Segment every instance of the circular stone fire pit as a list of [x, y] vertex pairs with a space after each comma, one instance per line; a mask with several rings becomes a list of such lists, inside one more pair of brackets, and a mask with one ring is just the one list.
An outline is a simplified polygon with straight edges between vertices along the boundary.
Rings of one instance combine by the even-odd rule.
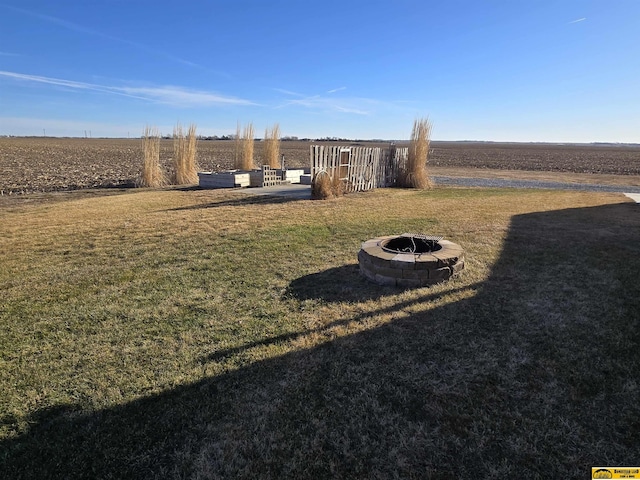
[[364, 242], [358, 254], [361, 275], [380, 285], [392, 285], [404, 287], [420, 287], [446, 281], [464, 268], [464, 251], [459, 245], [435, 236], [407, 233], [397, 236], [387, 236], [375, 238]]

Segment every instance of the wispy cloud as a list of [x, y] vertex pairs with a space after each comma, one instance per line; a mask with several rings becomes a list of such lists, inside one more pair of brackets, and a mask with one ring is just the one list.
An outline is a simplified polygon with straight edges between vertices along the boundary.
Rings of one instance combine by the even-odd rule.
[[340, 112], [347, 113], [351, 113], [361, 115], [368, 115], [371, 113], [370, 111], [357, 108], [339, 105], [333, 105], [334, 109]]
[[257, 105], [248, 100], [207, 91], [189, 89], [176, 86], [156, 86], [144, 87], [122, 86], [111, 86], [40, 76], [17, 73], [17, 72], [0, 71], [0, 75], [19, 81], [52, 85], [78, 90], [84, 90], [117, 95], [153, 102], [183, 107], [190, 107], [220, 105]]
[[408, 100], [395, 100], [389, 101], [371, 98], [335, 96], [330, 94], [348, 89], [343, 86], [328, 91], [324, 94], [306, 95], [302, 93], [286, 89], [278, 88], [272, 89], [289, 97], [288, 99], [284, 99], [282, 103], [273, 108], [280, 109], [291, 107], [301, 107], [311, 111], [323, 113], [339, 113], [360, 115], [365, 116], [378, 114], [382, 111], [389, 112], [406, 111], [408, 106], [413, 111], [416, 102]]
[[[40, 76], [17, 73], [17, 72], [0, 71], [0, 76], [8, 77], [20, 81], [35, 83], [39, 83], [57, 86], [78, 90], [86, 90], [119, 95], [128, 96], [133, 96], [122, 91], [117, 88], [88, 83], [69, 80]], [[141, 97], [136, 97], [134, 98], [145, 99]]]
[[[286, 101], [274, 108], [283, 108], [291, 106], [297, 106], [309, 109], [327, 112], [336, 112], [363, 115], [368, 115], [372, 112], [365, 105], [371, 105], [376, 102], [370, 99], [352, 98], [336, 98], [331, 96], [315, 95], [306, 95], [284, 89], [274, 89], [274, 90], [294, 98]], [[329, 94], [346, 89], [346, 87], [342, 87], [326, 92]]]
[[6, 52], [0, 51], [0, 56], [4, 56], [17, 57], [22, 55], [14, 53], [8, 52]]
[[584, 18], [581, 18], [574, 20], [570, 22], [569, 23], [569, 24], [573, 24], [585, 21], [586, 20], [588, 19], [586, 17], [582, 17]]
[[133, 96], [155, 100], [161, 103], [165, 103], [182, 106], [222, 105], [258, 105], [248, 100], [230, 96], [226, 96], [211, 92], [196, 90], [186, 89], [182, 87], [170, 86], [162, 87], [121, 87], [117, 90]]
[[[192, 67], [205, 68], [198, 64], [166, 53], [139, 43], [104, 33], [97, 30], [56, 17], [35, 12], [16, 7], [5, 5], [0, 5], [6, 8], [19, 13], [36, 18], [45, 22], [57, 25], [69, 30], [98, 37], [131, 46], [143, 51], [165, 58], [174, 62], [183, 64]], [[216, 72], [223, 76], [229, 76], [226, 73]]]
[[273, 90], [284, 94], [286, 95], [300, 97], [304, 97], [305, 95], [285, 89], [275, 88]]

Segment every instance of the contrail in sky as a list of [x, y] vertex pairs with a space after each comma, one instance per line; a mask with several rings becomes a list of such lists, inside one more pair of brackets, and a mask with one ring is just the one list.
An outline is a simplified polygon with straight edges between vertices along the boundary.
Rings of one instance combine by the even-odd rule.
[[569, 24], [573, 24], [581, 22], [586, 20], [588, 18], [584, 17], [570, 22], [569, 23]]
[[151, 86], [143, 87], [102, 85], [84, 82], [5, 71], [0, 71], [0, 77], [11, 78], [18, 81], [46, 84], [78, 90], [93, 91], [124, 96], [159, 103], [175, 105], [183, 107], [194, 107], [206, 105], [258, 105], [248, 100], [224, 95], [214, 92], [194, 90], [176, 86]]
[[[69, 30], [99, 37], [129, 45], [142, 50], [191, 67], [205, 68], [198, 64], [166, 53], [136, 42], [106, 34], [96, 30], [56, 17], [42, 14], [28, 10], [7, 5], [0, 5], [16, 12], [36, 18], [46, 22], [58, 25]], [[218, 73], [225, 76], [229, 75]]]

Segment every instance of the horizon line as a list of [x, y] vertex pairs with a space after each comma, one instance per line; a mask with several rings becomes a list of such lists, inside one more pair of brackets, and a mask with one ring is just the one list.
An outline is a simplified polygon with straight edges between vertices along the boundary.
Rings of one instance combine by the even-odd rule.
[[[559, 145], [621, 145], [640, 146], [640, 142], [593, 141], [543, 141], [485, 140], [463, 139], [451, 140], [431, 139], [430, 142], [449, 143], [484, 143], [507, 144], [536, 144]], [[355, 138], [321, 137], [308, 137], [286, 136], [280, 139], [281, 142], [302, 141], [309, 142], [313, 141], [322, 142], [375, 142], [379, 143], [386, 142], [409, 142], [409, 139]], [[20, 135], [0, 134], [0, 138], [33, 138], [95, 140], [139, 140], [143, 136], [94, 136], [88, 137], [84, 136], [56, 135]], [[204, 141], [227, 141], [227, 139], [223, 139], [216, 135], [197, 135], [197, 138]], [[162, 134], [161, 139], [170, 139], [173, 137], [169, 134]], [[255, 137], [254, 141], [262, 141], [263, 137]], [[215, 139], [211, 137], [219, 137]]]

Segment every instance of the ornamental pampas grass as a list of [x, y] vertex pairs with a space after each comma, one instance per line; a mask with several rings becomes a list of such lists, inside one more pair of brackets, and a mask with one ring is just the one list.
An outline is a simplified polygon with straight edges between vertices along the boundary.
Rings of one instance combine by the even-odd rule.
[[280, 129], [278, 124], [276, 123], [271, 130], [267, 128], [265, 132], [263, 151], [263, 163], [275, 169], [280, 168]]
[[241, 149], [239, 161], [235, 168], [245, 171], [251, 171], [255, 167], [253, 155], [254, 151], [254, 128], [251, 122], [244, 127], [240, 143]]
[[197, 172], [198, 168], [196, 162], [197, 141], [196, 134], [196, 126], [191, 124], [186, 135], [184, 133], [181, 125], [179, 123], [174, 129], [173, 137], [174, 147], [174, 164], [175, 184], [180, 185], [198, 183], [198, 177]]
[[433, 184], [427, 173], [427, 163], [430, 144], [430, 140], [432, 125], [428, 119], [415, 119], [408, 149], [408, 157], [406, 165], [400, 176], [400, 183], [403, 187], [423, 189], [432, 188]]
[[143, 187], [152, 187], [157, 188], [167, 184], [167, 180], [159, 162], [160, 140], [160, 136], [156, 127], [152, 127], [146, 126], [142, 138], [143, 160], [141, 176], [139, 184]]

